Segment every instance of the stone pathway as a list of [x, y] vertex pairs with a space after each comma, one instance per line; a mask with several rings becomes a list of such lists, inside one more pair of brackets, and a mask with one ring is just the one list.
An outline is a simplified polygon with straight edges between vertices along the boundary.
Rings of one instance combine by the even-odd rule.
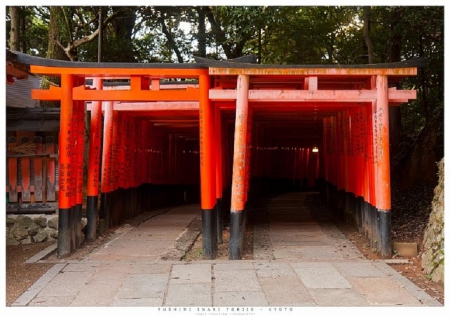
[[[116, 232], [116, 237], [82, 261], [69, 261], [57, 264], [16, 301], [12, 306], [150, 306], [154, 307], [169, 306], [236, 307], [301, 306], [442, 306], [438, 302], [383, 262], [367, 260], [337, 228], [327, 221], [326, 213], [312, 193], [293, 193], [276, 197], [254, 211], [261, 211], [263, 219], [254, 224], [254, 260], [242, 261], [229, 261], [209, 260], [190, 262], [179, 261], [184, 250], [176, 244], [191, 233], [186, 228], [197, 220], [196, 230], [200, 213], [198, 205], [179, 207], [145, 221], [136, 227], [124, 226]], [[175, 260], [163, 260], [168, 257]]]

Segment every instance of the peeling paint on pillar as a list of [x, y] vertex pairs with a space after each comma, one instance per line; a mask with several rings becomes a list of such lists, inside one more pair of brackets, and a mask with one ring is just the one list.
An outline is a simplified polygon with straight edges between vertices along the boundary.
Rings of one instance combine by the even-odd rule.
[[248, 107], [248, 98], [249, 76], [245, 75], [239, 75], [237, 82], [236, 118], [235, 123], [234, 148], [232, 184], [231, 208], [230, 221], [230, 250], [229, 258], [232, 260], [240, 260], [242, 249], [242, 237], [244, 228], [243, 225], [243, 212], [245, 205], [244, 195], [245, 185], [245, 180], [247, 145], [246, 139], [247, 135]]

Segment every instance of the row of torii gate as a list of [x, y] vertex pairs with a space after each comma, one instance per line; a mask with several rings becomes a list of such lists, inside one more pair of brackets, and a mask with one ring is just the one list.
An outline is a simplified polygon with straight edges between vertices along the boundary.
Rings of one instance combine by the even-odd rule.
[[[219, 61], [197, 58], [195, 64], [91, 63], [48, 60], [17, 53], [17, 61], [30, 65], [30, 73], [61, 78], [61, 86], [32, 91], [32, 99], [60, 101], [59, 176], [59, 232], [57, 257], [66, 257], [80, 246], [83, 184], [87, 182], [87, 240], [95, 240], [99, 218], [103, 229], [121, 223], [125, 219], [144, 211], [148, 205], [148, 185], [195, 184], [200, 178], [203, 256], [208, 259], [214, 258], [218, 243], [222, 242], [224, 190], [231, 187], [230, 212], [230, 259], [240, 259], [245, 225], [245, 212], [253, 179], [276, 177], [314, 183], [314, 179], [323, 179], [326, 184], [327, 199], [333, 207], [342, 211], [369, 237], [383, 257], [392, 253], [390, 216], [391, 202], [389, 148], [389, 108], [416, 98], [416, 91], [397, 90], [395, 86], [403, 77], [417, 75], [417, 62], [363, 65], [261, 65], [249, 63], [245, 58], [229, 61]], [[88, 170], [87, 179], [83, 179], [84, 127], [86, 110], [91, 114]], [[127, 80], [127, 87], [111, 88], [105, 84], [111, 80]], [[101, 190], [101, 212], [97, 215], [99, 190]], [[93, 85], [86, 85], [86, 79], [93, 79]], [[162, 83], [171, 79], [171, 85]]]

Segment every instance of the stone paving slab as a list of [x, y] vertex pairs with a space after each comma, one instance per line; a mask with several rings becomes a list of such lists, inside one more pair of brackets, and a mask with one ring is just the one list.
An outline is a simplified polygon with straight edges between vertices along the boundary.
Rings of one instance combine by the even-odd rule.
[[170, 282], [167, 294], [165, 301], [164, 306], [212, 306], [212, 301], [211, 282], [205, 283], [190, 283], [184, 284], [174, 283]]
[[160, 263], [162, 264], [135, 264], [130, 267], [129, 273], [132, 274], [159, 274], [170, 273], [172, 266], [171, 264], [166, 264]]
[[311, 295], [319, 306], [368, 306], [369, 304], [363, 295], [357, 292], [352, 289], [341, 289], [343, 288], [335, 289], [329, 289], [318, 288], [314, 289], [310, 289], [309, 291]]
[[65, 296], [74, 296], [78, 294], [81, 288], [85, 285], [89, 278], [93, 275], [93, 271], [88, 272], [66, 272], [57, 274], [39, 293], [36, 297]]
[[170, 279], [170, 284], [191, 283], [211, 283], [211, 264], [187, 264], [185, 265], [174, 265], [171, 272]]
[[214, 271], [231, 270], [253, 270], [253, 262], [247, 261], [227, 261], [229, 262], [213, 264], [213, 267]]
[[28, 305], [28, 306], [35, 307], [45, 306], [60, 307], [65, 307], [69, 306], [75, 297], [75, 296], [43, 296], [33, 299]]
[[350, 277], [348, 279], [351, 284], [366, 297], [367, 301], [372, 305], [393, 306], [418, 306], [422, 304], [399, 284], [394, 280], [387, 278], [360, 278]]
[[253, 270], [222, 270], [214, 271], [215, 283], [215, 292], [226, 292], [241, 291], [246, 292], [257, 291], [261, 291], [261, 287], [256, 276], [256, 272], [252, 269]]
[[334, 262], [333, 264], [339, 272], [341, 272], [343, 276], [348, 277], [385, 277], [385, 274], [368, 262]]
[[269, 306], [268, 302], [263, 292], [234, 291], [235, 292], [216, 292], [213, 299], [214, 301], [214, 306], [230, 306], [234, 307], [239, 306]]
[[266, 263], [253, 263], [253, 267], [255, 268], [258, 278], [268, 278], [289, 277], [297, 277], [297, 275], [293, 269], [288, 263], [276, 262], [270, 262]]
[[292, 258], [296, 258], [304, 260], [313, 259], [322, 259], [320, 260], [329, 259], [341, 259], [344, 257], [333, 247], [326, 246], [308, 247], [284, 246], [280, 246], [278, 247], [274, 246], [273, 254], [276, 259]]
[[61, 271], [66, 272], [94, 272], [98, 270], [98, 269], [101, 265], [101, 263], [97, 262], [82, 262], [84, 263], [70, 264], [68, 265]]
[[122, 298], [120, 299], [115, 299], [113, 302], [112, 306], [117, 307], [158, 307], [162, 306], [163, 300], [163, 298], [136, 298], [126, 299]]
[[129, 274], [125, 279], [116, 296], [116, 298], [122, 299], [143, 298], [162, 298], [164, 297], [168, 282], [169, 274]]
[[351, 288], [351, 286], [347, 280], [340, 274], [336, 268], [332, 267], [311, 267], [309, 268], [295, 268], [296, 273], [297, 273], [302, 281], [306, 286], [308, 288]]
[[276, 277], [270, 276], [272, 277], [260, 277], [259, 279], [263, 290], [270, 306], [312, 306], [317, 305], [305, 286], [297, 276], [282, 276]]

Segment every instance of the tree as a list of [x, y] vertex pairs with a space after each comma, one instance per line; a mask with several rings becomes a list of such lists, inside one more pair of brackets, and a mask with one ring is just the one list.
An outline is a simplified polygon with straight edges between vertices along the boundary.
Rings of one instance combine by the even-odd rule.
[[19, 18], [20, 12], [20, 8], [16, 6], [10, 6], [9, 9], [11, 25], [10, 30], [9, 48], [14, 51], [19, 51], [20, 49], [20, 16]]
[[370, 35], [370, 25], [371, 21], [370, 17], [371, 13], [371, 7], [369, 6], [364, 6], [363, 11], [363, 19], [364, 23], [363, 32], [364, 39], [367, 47], [368, 61], [369, 65], [374, 63], [374, 57], [373, 46], [372, 41]]

